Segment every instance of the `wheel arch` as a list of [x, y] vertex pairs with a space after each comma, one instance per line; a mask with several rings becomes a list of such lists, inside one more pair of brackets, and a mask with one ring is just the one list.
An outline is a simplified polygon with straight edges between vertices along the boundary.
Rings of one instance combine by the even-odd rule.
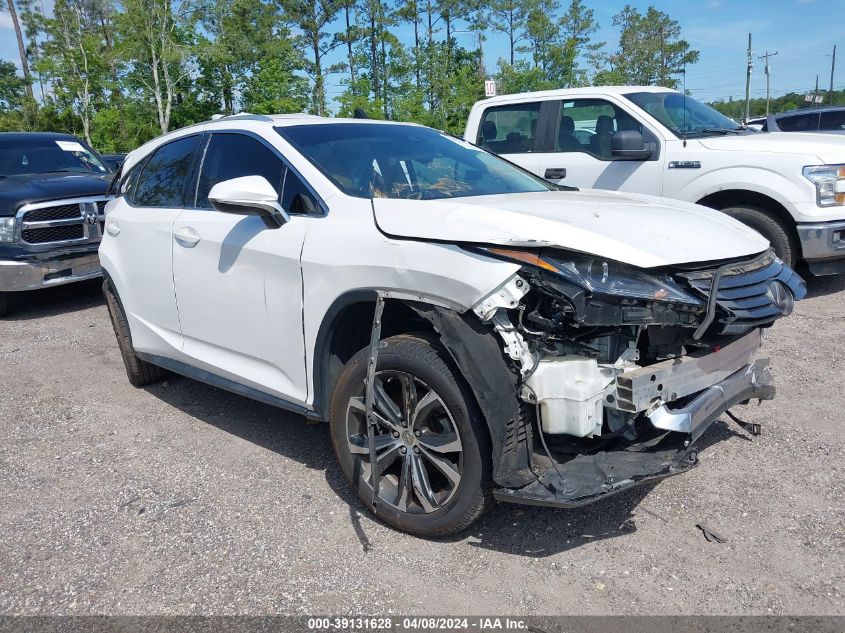
[[[505, 359], [501, 342], [488, 324], [482, 323], [473, 312], [425, 302], [422, 298], [394, 298], [386, 298], [382, 322], [382, 338], [407, 333], [426, 333], [436, 337], [448, 354], [447, 362], [453, 366], [469, 388], [490, 434], [493, 452], [494, 481], [501, 486], [517, 488], [537, 478], [533, 471], [533, 434], [530, 416], [518, 396], [518, 376]], [[369, 345], [377, 290], [367, 289], [348, 292], [334, 301], [323, 319], [315, 342], [313, 369], [314, 393], [313, 406], [316, 416], [324, 420], [329, 418], [331, 398], [343, 367], [354, 354]]]
[[726, 189], [707, 194], [697, 201], [698, 204], [717, 210], [721, 210], [735, 206], [748, 206], [760, 209], [768, 212], [784, 226], [794, 246], [801, 258], [800, 246], [794, 218], [783, 204], [766, 194], [745, 189]]
[[[331, 397], [343, 367], [356, 353], [369, 345], [378, 289], [359, 289], [347, 292], [335, 299], [324, 316], [317, 333], [315, 341], [312, 366], [313, 398], [312, 406], [317, 417], [327, 420], [329, 416]], [[394, 298], [386, 300], [382, 321], [382, 338], [415, 332], [434, 332], [431, 324], [413, 311], [403, 299]]]

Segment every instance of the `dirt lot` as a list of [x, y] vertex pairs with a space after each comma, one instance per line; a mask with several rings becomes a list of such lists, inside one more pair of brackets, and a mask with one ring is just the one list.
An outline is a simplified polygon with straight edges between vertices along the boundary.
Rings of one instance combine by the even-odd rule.
[[[391, 531], [364, 514], [333, 463], [327, 427], [177, 376], [145, 391], [128, 385], [97, 282], [32, 294], [16, 312], [0, 322], [0, 614], [384, 613], [641, 614], [664, 613], [845, 614], [845, 393], [845, 278], [811, 282], [811, 298], [798, 304], [795, 315], [776, 324], [766, 344], [780, 392], [775, 402], [736, 411], [765, 428], [756, 439], [729, 422], [717, 422], [703, 439], [702, 465], [694, 471], [575, 512], [501, 505], [459, 538], [433, 543]], [[708, 542], [694, 525], [703, 521], [728, 539], [724, 544]]]

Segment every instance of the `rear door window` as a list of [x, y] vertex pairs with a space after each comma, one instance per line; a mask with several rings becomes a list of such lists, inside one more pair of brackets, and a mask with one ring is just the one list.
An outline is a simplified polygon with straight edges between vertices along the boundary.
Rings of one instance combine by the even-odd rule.
[[145, 163], [140, 173], [133, 191], [129, 191], [130, 202], [136, 206], [168, 208], [185, 206], [185, 195], [192, 171], [194, 155], [198, 147], [201, 135], [194, 135], [176, 140], [159, 147]]
[[508, 154], [527, 153], [533, 150], [540, 113], [541, 102], [532, 102], [493, 107], [486, 109], [482, 117], [481, 123], [477, 137], [476, 144], [492, 152], [499, 154]]
[[820, 113], [820, 121], [819, 130], [845, 130], [845, 109], [837, 111], [831, 111]]
[[795, 132], [806, 131], [814, 131], [818, 129], [818, 113], [808, 113], [796, 115], [786, 116], [777, 120], [778, 127], [783, 131]]

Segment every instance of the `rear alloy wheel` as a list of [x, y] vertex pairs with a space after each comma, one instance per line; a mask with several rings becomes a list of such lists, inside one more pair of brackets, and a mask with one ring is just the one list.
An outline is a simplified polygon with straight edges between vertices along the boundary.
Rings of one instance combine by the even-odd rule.
[[141, 387], [160, 380], [165, 376], [165, 370], [141, 359], [136, 355], [132, 343], [130, 328], [122, 307], [108, 280], [103, 281], [103, 290], [112, 324], [129, 381], [134, 387]]
[[[421, 536], [441, 536], [459, 531], [478, 518], [490, 504], [489, 451], [486, 433], [474, 411], [474, 402], [470, 401], [430, 341], [418, 337], [401, 336], [387, 339], [385, 348], [380, 353], [374, 384], [373, 412], [378, 422], [374, 436], [378, 465], [378, 499], [374, 510], [378, 516], [395, 527]], [[369, 448], [365, 398], [366, 367], [369, 353], [368, 348], [351, 360], [345, 368], [333, 400], [331, 427], [335, 451], [345, 475], [363, 501], [372, 509], [372, 467]], [[478, 439], [479, 435], [487, 452], [483, 454]]]

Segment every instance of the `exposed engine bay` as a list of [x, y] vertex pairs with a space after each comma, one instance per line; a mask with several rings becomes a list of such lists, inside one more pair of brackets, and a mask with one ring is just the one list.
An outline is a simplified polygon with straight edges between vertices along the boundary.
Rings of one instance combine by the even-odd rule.
[[[794, 298], [803, 298], [803, 282], [769, 251], [754, 260], [728, 263], [716, 269], [645, 272], [590, 258], [567, 258], [565, 253], [538, 254], [534, 266], [527, 266], [479, 303], [474, 311], [482, 320], [490, 321], [504, 342], [507, 355], [520, 366], [522, 400], [537, 405], [544, 433], [585, 437], [623, 435], [632, 440], [637, 437], [636, 422], [642, 412], [657, 404], [673, 403], [717, 383], [752, 363], [760, 344], [760, 328], [791, 312]], [[506, 249], [491, 249], [494, 254], [507, 254]], [[647, 375], [646, 385], [639, 376]]]
[[[792, 311], [793, 302], [806, 294], [803, 281], [769, 251], [749, 261], [729, 262], [706, 268], [687, 267], [669, 271], [642, 271], [591, 258], [557, 253], [535, 254], [525, 267], [473, 307], [475, 315], [493, 326], [518, 376], [520, 400], [533, 407], [542, 446], [553, 466], [546, 475], [573, 492], [573, 481], [583, 476], [584, 497], [596, 494], [595, 486], [612, 470], [628, 472], [629, 480], [665, 475], [696, 463], [692, 445], [717, 417], [734, 405], [775, 397], [766, 359], [756, 360], [764, 328]], [[506, 248], [486, 249], [505, 258], [513, 255]], [[562, 474], [562, 465], [581, 465]], [[598, 478], [583, 473], [598, 470]], [[608, 468], [597, 465], [608, 460]]]

